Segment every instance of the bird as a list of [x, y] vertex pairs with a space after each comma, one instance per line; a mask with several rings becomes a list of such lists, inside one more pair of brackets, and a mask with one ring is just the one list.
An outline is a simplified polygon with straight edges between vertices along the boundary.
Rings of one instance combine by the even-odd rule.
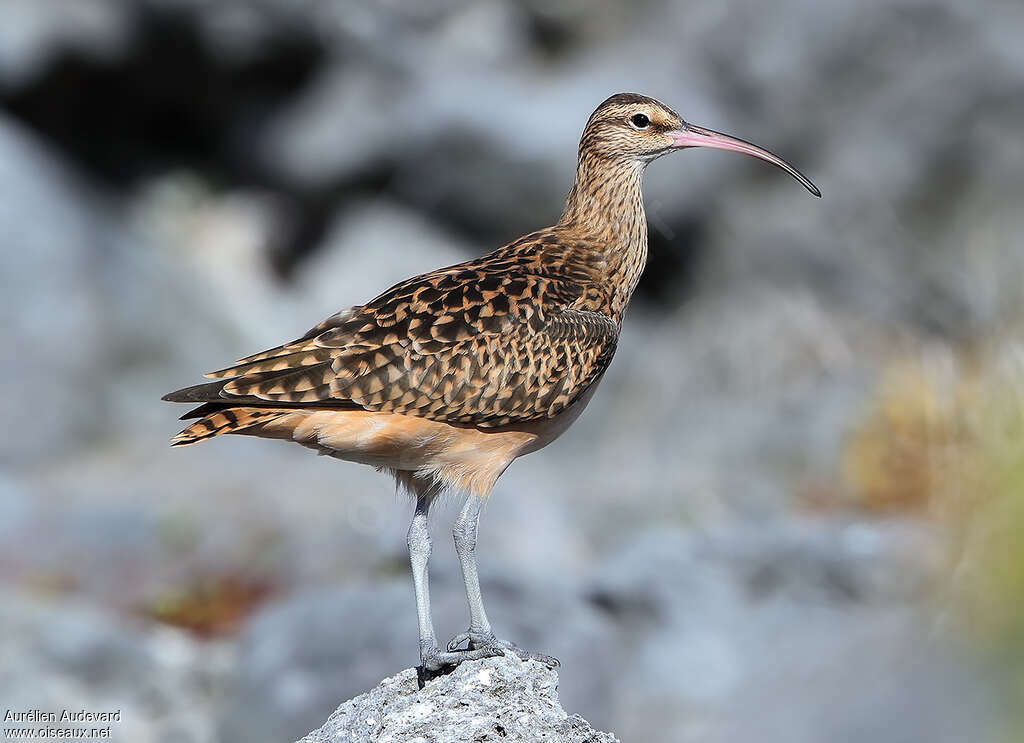
[[[416, 606], [421, 672], [440, 673], [466, 661], [510, 653], [555, 667], [558, 660], [496, 637], [483, 606], [476, 557], [480, 513], [499, 477], [515, 459], [545, 447], [561, 435], [586, 407], [614, 356], [625, 312], [646, 264], [648, 240], [641, 184], [646, 165], [665, 155], [689, 148], [715, 148], [751, 155], [783, 169], [817, 198], [822, 194], [810, 180], [782, 158], [750, 142], [684, 121], [675, 111], [654, 98], [635, 93], [618, 93], [604, 100], [588, 118], [579, 143], [575, 179], [557, 223], [521, 237], [488, 254], [404, 280], [365, 303], [340, 310], [298, 338], [206, 375], [211, 381], [168, 393], [163, 400], [198, 405], [181, 419], [194, 421], [171, 440], [172, 446], [190, 445], [229, 433], [292, 441], [340, 459], [368, 465], [391, 474], [415, 504], [407, 536]], [[452, 530], [468, 603], [469, 627], [441, 647], [435, 634], [430, 607], [428, 563], [433, 548], [427, 522], [432, 503], [448, 491], [466, 496]]]

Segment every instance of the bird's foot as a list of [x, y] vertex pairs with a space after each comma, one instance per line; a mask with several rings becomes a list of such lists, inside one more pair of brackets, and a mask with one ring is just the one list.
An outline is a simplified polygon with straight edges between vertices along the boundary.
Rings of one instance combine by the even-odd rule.
[[449, 647], [448, 651], [442, 651], [436, 642], [421, 644], [421, 666], [426, 673], [436, 675], [440, 672], [450, 671], [464, 661], [504, 655], [504, 650], [499, 646], [483, 647], [472, 647], [461, 649]]
[[[493, 651], [497, 655], [504, 655], [506, 651], [513, 653], [523, 660], [535, 660], [553, 669], [560, 666], [560, 661], [551, 656], [526, 650], [509, 641], [499, 639], [491, 632], [482, 632], [470, 630], [458, 634], [449, 641], [447, 646], [448, 652], [467, 652], [472, 653], [482, 650]], [[468, 649], [459, 650], [460, 646], [468, 641]]]

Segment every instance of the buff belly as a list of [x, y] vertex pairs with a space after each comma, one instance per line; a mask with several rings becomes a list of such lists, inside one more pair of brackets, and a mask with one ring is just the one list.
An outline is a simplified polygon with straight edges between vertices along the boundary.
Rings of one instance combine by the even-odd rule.
[[580, 399], [555, 418], [498, 428], [455, 425], [414, 416], [361, 410], [294, 409], [267, 423], [242, 430], [236, 433], [270, 438], [289, 439], [337, 458], [401, 472], [409, 472], [451, 488], [486, 496], [502, 473], [517, 457], [539, 450], [559, 437], [578, 416], [589, 401], [597, 385], [593, 384]]

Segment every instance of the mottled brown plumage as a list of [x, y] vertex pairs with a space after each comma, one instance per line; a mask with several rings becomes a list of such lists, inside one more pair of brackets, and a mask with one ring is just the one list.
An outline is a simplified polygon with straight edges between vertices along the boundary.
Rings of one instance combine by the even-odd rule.
[[558, 415], [604, 370], [613, 353], [618, 330], [616, 321], [603, 311], [608, 302], [597, 290], [584, 253], [569, 254], [554, 230], [532, 235], [486, 257], [407, 280], [366, 304], [342, 311], [298, 340], [208, 375], [225, 381], [195, 388], [189, 395], [201, 391], [202, 399], [289, 405], [342, 403], [366, 410], [400, 413], [448, 422], [491, 427]]

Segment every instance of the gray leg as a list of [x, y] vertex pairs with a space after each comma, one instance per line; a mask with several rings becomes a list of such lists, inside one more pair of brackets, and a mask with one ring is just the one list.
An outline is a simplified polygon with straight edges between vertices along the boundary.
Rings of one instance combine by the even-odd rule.
[[480, 497], [469, 495], [453, 527], [453, 534], [456, 552], [460, 563], [465, 586], [470, 616], [470, 631], [484, 635], [492, 633], [483, 604], [476, 561], [476, 551], [479, 517], [482, 504]]
[[456, 552], [461, 566], [470, 614], [470, 629], [453, 637], [448, 644], [448, 651], [454, 651], [468, 639], [470, 651], [478, 649], [509, 650], [523, 659], [533, 659], [552, 667], [559, 666], [559, 661], [553, 657], [524, 650], [510, 642], [496, 638], [488, 621], [483, 604], [476, 561], [476, 549], [479, 519], [482, 503], [480, 497], [470, 494], [455, 523], [453, 530]]
[[445, 652], [440, 650], [434, 632], [430, 607], [428, 576], [428, 562], [432, 549], [428, 526], [428, 515], [431, 499], [430, 495], [421, 495], [417, 500], [416, 509], [411, 522], [407, 539], [410, 555], [416, 600], [421, 664], [425, 670], [436, 671], [446, 666], [453, 666], [464, 660], [481, 658], [502, 654], [498, 648], [475, 648], [467, 650], [452, 650]]

